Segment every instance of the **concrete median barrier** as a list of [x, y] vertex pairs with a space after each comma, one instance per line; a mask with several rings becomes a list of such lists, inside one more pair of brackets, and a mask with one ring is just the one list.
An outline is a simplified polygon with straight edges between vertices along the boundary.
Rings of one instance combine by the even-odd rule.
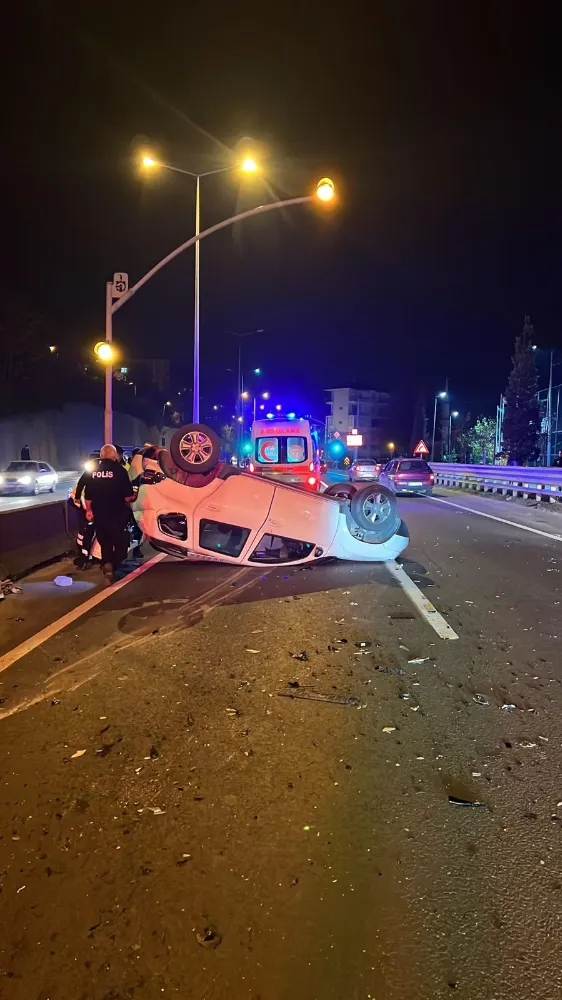
[[10, 577], [19, 576], [48, 561], [63, 555], [71, 550], [77, 527], [77, 510], [65, 500], [58, 502], [7, 511], [0, 513], [0, 564]]

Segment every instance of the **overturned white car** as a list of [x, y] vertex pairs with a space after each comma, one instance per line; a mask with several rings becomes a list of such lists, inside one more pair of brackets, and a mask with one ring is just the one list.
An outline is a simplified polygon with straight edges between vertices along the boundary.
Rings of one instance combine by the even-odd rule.
[[348, 483], [335, 483], [321, 495], [243, 472], [220, 460], [220, 440], [209, 427], [194, 424], [180, 428], [171, 440], [170, 449], [145, 449], [142, 458], [143, 468], [135, 514], [145, 536], [155, 548], [177, 557], [253, 566], [264, 564], [300, 564], [328, 557], [357, 561], [386, 561], [397, 557], [408, 544], [408, 530], [398, 517], [395, 495], [377, 483], [371, 483], [359, 489]]

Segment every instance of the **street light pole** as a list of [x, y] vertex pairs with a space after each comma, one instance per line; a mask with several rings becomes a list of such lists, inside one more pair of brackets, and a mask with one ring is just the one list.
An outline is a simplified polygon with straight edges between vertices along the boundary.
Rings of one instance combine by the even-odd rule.
[[431, 459], [432, 463], [434, 459], [435, 442], [436, 424], [437, 402], [438, 396], [435, 394], [434, 405], [433, 427], [432, 434]]
[[436, 426], [437, 404], [438, 399], [445, 399], [447, 396], [447, 392], [442, 391], [436, 394], [435, 393], [434, 405], [434, 409], [433, 426], [432, 437], [431, 460], [432, 462], [434, 460], [435, 442]]
[[547, 402], [547, 443], [546, 462], [548, 468], [551, 464], [552, 427], [552, 398], [553, 376], [553, 369], [554, 349], [551, 349], [550, 356], [549, 382]]
[[[106, 362], [105, 379], [105, 398], [104, 421], [104, 443], [109, 444], [113, 443], [112, 383], [113, 375], [113, 367], [111, 359]], [[112, 298], [113, 286], [113, 282], [106, 282], [105, 332], [105, 341], [112, 344], [112, 324], [113, 302]]]
[[200, 244], [199, 240], [200, 230], [200, 175], [197, 175], [196, 180], [195, 230], [196, 241], [195, 246], [194, 300], [194, 362], [193, 385], [193, 423], [199, 423], [199, 402], [200, 363], [199, 359], [200, 353]]

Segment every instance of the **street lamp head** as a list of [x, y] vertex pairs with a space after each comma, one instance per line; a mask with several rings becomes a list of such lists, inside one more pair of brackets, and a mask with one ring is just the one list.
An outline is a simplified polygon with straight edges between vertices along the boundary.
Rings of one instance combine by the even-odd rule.
[[260, 375], [261, 374], [261, 370], [260, 368], [256, 368], [253, 370], [254, 374]]
[[241, 398], [245, 400], [249, 399], [249, 392], [247, 391], [243, 391], [241, 394]]
[[219, 407], [217, 404], [214, 404], [213, 406], [213, 410], [216, 411], [218, 411]]
[[57, 347], [56, 349], [56, 345], [49, 345], [49, 352], [53, 354], [56, 353]]
[[242, 416], [238, 416], [237, 421], [240, 423], [244, 422], [243, 421], [243, 417]]
[[459, 416], [459, 411], [452, 411], [451, 415], [454, 419], [455, 418]]
[[115, 351], [111, 343], [105, 341], [97, 343], [94, 348], [94, 352], [99, 359], [104, 362], [112, 362], [115, 356]]
[[333, 199], [334, 195], [334, 182], [329, 178], [325, 177], [320, 180], [317, 185], [316, 192], [317, 197], [323, 202], [327, 202]]
[[157, 162], [153, 157], [148, 154], [144, 154], [141, 159], [141, 163], [144, 168], [150, 169], [159, 166]]
[[276, 404], [275, 409], [277, 411], [281, 411], [282, 407], [281, 404]]
[[246, 156], [241, 165], [241, 169], [246, 173], [254, 173], [258, 171], [258, 165], [252, 156]]
[[270, 392], [268, 391], [266, 391], [261, 394], [262, 398], [267, 400], [268, 399], [270, 398]]
[[446, 391], [442, 391], [437, 394], [439, 399], [446, 399], [447, 397], [447, 393]]
[[388, 445], [388, 449], [389, 451], [393, 451], [395, 449], [395, 445], [394, 442], [389, 442]]

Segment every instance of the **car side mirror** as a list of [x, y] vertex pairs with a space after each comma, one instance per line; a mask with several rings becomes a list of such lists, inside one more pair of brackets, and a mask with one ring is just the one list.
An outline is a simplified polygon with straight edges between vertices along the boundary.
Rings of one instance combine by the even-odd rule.
[[153, 485], [158, 483], [162, 481], [166, 478], [162, 472], [155, 470], [145, 469], [140, 478], [140, 485]]

